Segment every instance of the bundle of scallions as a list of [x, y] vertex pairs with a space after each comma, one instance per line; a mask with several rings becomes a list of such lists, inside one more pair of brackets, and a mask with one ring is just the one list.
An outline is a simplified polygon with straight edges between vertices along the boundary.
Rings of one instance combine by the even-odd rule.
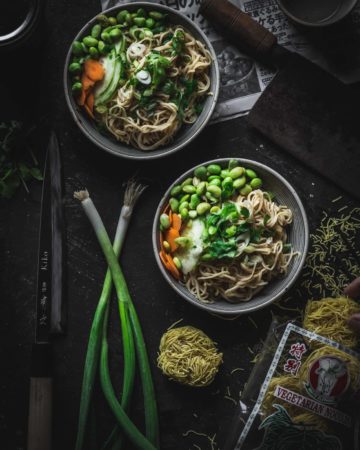
[[[90, 333], [84, 371], [80, 405], [78, 432], [75, 450], [82, 450], [84, 446], [84, 440], [96, 375], [98, 368], [102, 390], [109, 406], [115, 417], [117, 425], [101, 449], [120, 450], [126, 437], [136, 448], [143, 450], [154, 450], [159, 448], [158, 416], [153, 384], [148, 357], [142, 332], [138, 317], [134, 306], [122, 271], [118, 261], [130, 219], [136, 202], [145, 188], [131, 180], [127, 186], [113, 245], [112, 245], [100, 216], [87, 190], [75, 192], [74, 197], [81, 201], [82, 206], [92, 225], [109, 267], [107, 271], [98, 305], [96, 309]], [[121, 399], [117, 398], [111, 379], [108, 360], [108, 351], [107, 330], [112, 283], [114, 284], [116, 293], [120, 318], [124, 359], [123, 377]], [[137, 357], [144, 399], [145, 425], [145, 435], [141, 432], [129, 417], [127, 411], [133, 391], [136, 365], [135, 356]]]

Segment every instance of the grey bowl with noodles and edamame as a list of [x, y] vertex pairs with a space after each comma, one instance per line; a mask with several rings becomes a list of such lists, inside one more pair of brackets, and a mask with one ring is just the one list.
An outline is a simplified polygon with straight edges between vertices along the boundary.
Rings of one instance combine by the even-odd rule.
[[[281, 298], [292, 286], [300, 274], [305, 261], [309, 243], [309, 231], [306, 213], [301, 201], [294, 188], [276, 171], [258, 162], [239, 158], [224, 158], [206, 162], [187, 171], [170, 186], [161, 200], [156, 212], [153, 225], [153, 247], [157, 263], [164, 278], [181, 297], [197, 307], [215, 314], [233, 316], [258, 310]], [[242, 263], [247, 271], [249, 265], [259, 277], [257, 288], [252, 285], [242, 289], [242, 280], [237, 276]], [[256, 267], [260, 265], [276, 267], [278, 260], [281, 271], [273, 276], [264, 271], [265, 277]], [[207, 270], [200, 272], [203, 279], [192, 280], [192, 273], [199, 275], [199, 268]], [[219, 295], [214, 295], [217, 289], [223, 293], [229, 293], [227, 300]], [[210, 291], [211, 295], [206, 297], [214, 279], [218, 279], [218, 284]], [[228, 268], [233, 264], [237, 265], [235, 274]], [[201, 230], [201, 241], [197, 232], [194, 228]], [[180, 273], [186, 267], [187, 273]], [[192, 252], [192, 260], [187, 256]], [[226, 284], [227, 292], [221, 283]]]
[[[69, 49], [65, 63], [64, 76], [65, 97], [71, 113], [75, 121], [85, 136], [102, 149], [117, 156], [137, 160], [160, 158], [180, 150], [192, 141], [203, 129], [211, 117], [218, 98], [219, 86], [219, 70], [214, 49], [206, 36], [197, 25], [185, 16], [174, 10], [165, 6], [146, 2], [134, 2], [108, 9], [102, 14], [107, 20], [111, 19], [114, 23], [109, 27], [97, 30], [101, 24], [97, 16], [90, 20], [78, 33]], [[178, 111], [177, 118], [181, 119], [181, 127], [177, 126], [173, 139], [156, 149], [145, 151], [123, 142], [122, 130], [114, 130], [117, 135], [117, 139], [110, 133], [101, 131], [94, 120], [86, 113], [88, 106], [80, 107], [77, 95], [81, 96], [83, 81], [82, 75], [78, 70], [77, 63], [85, 65], [85, 59], [102, 58], [103, 52], [113, 52], [116, 62], [125, 56], [124, 67], [129, 67], [127, 41], [129, 33], [134, 37], [134, 43], [144, 45], [142, 39], [151, 39], [165, 31], [159, 28], [155, 35], [147, 25], [157, 28], [156, 22], [151, 16], [165, 18], [167, 27], [179, 27], [186, 32], [172, 35], [171, 39], [190, 36], [210, 57], [211, 63], [207, 70], [209, 81], [208, 91], [200, 108], [196, 108], [196, 118], [192, 124], [183, 123], [183, 109], [179, 106], [189, 87], [189, 81], [185, 77], [181, 77], [180, 84], [185, 80], [182, 88], [177, 91], [173, 102], [170, 90], [165, 85], [168, 78], [175, 73], [171, 67], [167, 70], [168, 64], [164, 66], [162, 77], [155, 90], [155, 94], [141, 84], [147, 81], [139, 78], [144, 70], [137, 70], [138, 62], [132, 64], [135, 68], [128, 81], [131, 85], [136, 77], [135, 83], [141, 85], [141, 100], [147, 100], [144, 96], [157, 95], [159, 89], [168, 89], [162, 92], [160, 98], [166, 92], [170, 103], [176, 107]], [[157, 47], [144, 54], [145, 63], [150, 67], [158, 66], [160, 61], [165, 62]], [[116, 121], [123, 113], [123, 103], [116, 110]], [[123, 101], [122, 93], [120, 93], [121, 85], [117, 83], [119, 102]], [[105, 120], [108, 131], [114, 122], [111, 116], [111, 124]], [[137, 117], [130, 117], [130, 121], [137, 121]], [[111, 33], [116, 33], [113, 37], [109, 36], [109, 28]], [[99, 38], [92, 37], [99, 31]], [[84, 92], [89, 92], [87, 83]], [[126, 121], [126, 130], [131, 129]], [[108, 45], [101, 37], [109, 40]], [[132, 142], [126, 135], [127, 142]], [[129, 16], [129, 24], [125, 18]], [[125, 44], [122, 48], [122, 38]], [[93, 107], [93, 101], [88, 104]], [[154, 104], [161, 104], [160, 100]], [[168, 57], [169, 62], [174, 60]], [[122, 52], [117, 57], [117, 52]], [[142, 141], [139, 145], [146, 144]], [[169, 31], [166, 27], [165, 33]]]

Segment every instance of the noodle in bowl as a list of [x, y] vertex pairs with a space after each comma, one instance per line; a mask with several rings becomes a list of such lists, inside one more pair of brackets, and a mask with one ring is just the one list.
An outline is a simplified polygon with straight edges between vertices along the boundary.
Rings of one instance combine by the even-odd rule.
[[[206, 36], [194, 22], [171, 8], [146, 2], [136, 2], [115, 7], [94, 18], [78, 33], [67, 56], [64, 77], [66, 99], [71, 112], [81, 130], [98, 146], [116, 155], [132, 159], [150, 159], [162, 157], [179, 150], [192, 141], [204, 127], [210, 118], [217, 102], [219, 87], [219, 71], [215, 52]], [[96, 26], [102, 27], [99, 35], [93, 43], [99, 46], [91, 49], [93, 53], [99, 51], [96, 57], [82, 53], [76, 47], [74, 52], [74, 45], [92, 44], [91, 38], [96, 35]], [[95, 64], [102, 65], [102, 69], [97, 71], [94, 86], [88, 83], [88, 77], [92, 75], [86, 68], [93, 58]], [[102, 18], [117, 20], [117, 24], [106, 28]], [[110, 43], [102, 41], [103, 35], [110, 32], [115, 36]], [[131, 17], [129, 23], [120, 16], [127, 11]]]
[[[309, 234], [306, 213], [298, 196], [286, 180], [273, 170], [258, 162], [241, 159], [232, 160], [228, 158], [208, 162], [190, 170], [176, 181], [168, 190], [161, 201], [155, 217], [153, 231], [153, 245], [158, 265], [166, 280], [183, 298], [202, 309], [224, 315], [235, 315], [260, 309], [281, 297], [292, 285], [300, 273], [307, 253]], [[204, 167], [212, 171], [221, 170], [221, 175], [207, 172], [207, 178], [201, 179], [207, 186], [217, 185], [222, 193], [216, 188], [210, 187], [211, 193], [206, 192], [200, 196], [201, 204], [196, 213], [189, 211], [196, 205], [196, 194], [190, 194], [188, 212], [180, 211], [176, 199], [177, 188], [189, 185], [184, 192], [202, 192], [201, 186], [194, 191], [191, 186], [198, 183], [197, 176]], [[228, 193], [224, 192], [231, 177], [228, 172], [235, 166], [231, 173], [234, 185]], [[183, 216], [178, 240], [175, 229], [179, 226], [178, 215]], [[171, 219], [170, 228], [166, 229], [166, 213]], [[211, 194], [219, 195], [211, 200]], [[248, 189], [250, 182], [255, 188]], [[209, 201], [210, 206], [202, 206]]]

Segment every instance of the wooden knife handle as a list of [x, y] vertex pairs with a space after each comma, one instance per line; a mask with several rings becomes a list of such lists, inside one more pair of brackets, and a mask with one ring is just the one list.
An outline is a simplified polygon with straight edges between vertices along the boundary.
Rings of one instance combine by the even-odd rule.
[[52, 387], [51, 364], [51, 348], [50, 344], [34, 344], [32, 356], [32, 375], [30, 381], [29, 412], [27, 450], [51, 450], [52, 446]]
[[273, 49], [277, 44], [277, 38], [265, 28], [259, 24], [248, 15], [235, 6], [227, 0], [203, 0], [200, 9], [201, 14], [221, 32], [225, 36], [233, 43], [247, 53], [259, 59], [266, 61], [270, 55]]

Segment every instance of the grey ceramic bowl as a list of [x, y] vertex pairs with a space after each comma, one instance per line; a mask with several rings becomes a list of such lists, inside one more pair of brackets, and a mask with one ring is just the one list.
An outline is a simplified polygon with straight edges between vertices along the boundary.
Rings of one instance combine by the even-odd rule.
[[[240, 158], [236, 158], [242, 166], [255, 170], [262, 179], [264, 188], [275, 193], [278, 203], [287, 205], [293, 212], [293, 222], [288, 231], [289, 235], [288, 241], [292, 244], [294, 251], [300, 252], [299, 256], [295, 257], [289, 267], [288, 273], [283, 277], [272, 281], [248, 302], [230, 303], [220, 298], [211, 303], [202, 303], [194, 296], [164, 268], [159, 257], [159, 240], [159, 218], [170, 197], [170, 191], [175, 185], [179, 184], [187, 178], [193, 176], [194, 171], [197, 166], [190, 169], [175, 181], [166, 192], [160, 202], [155, 215], [152, 234], [155, 257], [161, 272], [165, 279], [175, 291], [187, 301], [197, 307], [212, 313], [231, 316], [248, 313], [261, 309], [279, 299], [287, 292], [297, 279], [303, 267], [308, 249], [309, 239], [309, 231], [306, 213], [301, 201], [294, 189], [284, 178], [271, 168], [255, 161]], [[206, 162], [200, 166], [216, 163], [226, 167], [231, 158], [223, 158]]]
[[[109, 136], [100, 133], [95, 126], [95, 123], [90, 119], [87, 116], [77, 104], [71, 92], [71, 85], [68, 71], [68, 67], [71, 56], [71, 45], [68, 51], [65, 63], [64, 74], [64, 85], [66, 102], [75, 121], [85, 136], [102, 149], [114, 155], [128, 159], [145, 160], [160, 158], [176, 152], [184, 147], [188, 144], [198, 135], [208, 122], [213, 112], [218, 98], [219, 88], [219, 70], [215, 52], [211, 44], [206, 36], [197, 25], [188, 18], [175, 10], [168, 7], [147, 2], [135, 2], [121, 5], [111, 8], [102, 13], [111, 16], [116, 16], [118, 12], [124, 9], [134, 12], [140, 7], [146, 10], [156, 10], [166, 13], [170, 22], [174, 24], [181, 25], [189, 31], [194, 37], [202, 42], [208, 49], [213, 57], [213, 61], [210, 71], [211, 84], [210, 91], [214, 94], [206, 98], [202, 112], [195, 123], [191, 125], [183, 125], [170, 144], [151, 151], [142, 151], [122, 143]], [[92, 27], [96, 22], [96, 15], [79, 32], [73, 40], [78, 40], [89, 34]]]
[[286, 15], [292, 20], [303, 26], [316, 27], [324, 27], [338, 22], [351, 12], [351, 11], [359, 0], [278, 0], [278, 4]]

